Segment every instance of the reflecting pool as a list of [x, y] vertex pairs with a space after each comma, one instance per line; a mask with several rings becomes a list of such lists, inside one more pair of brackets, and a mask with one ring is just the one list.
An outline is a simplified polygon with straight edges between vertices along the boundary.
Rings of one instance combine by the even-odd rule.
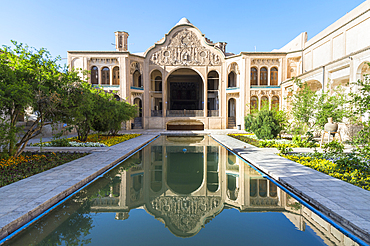
[[358, 245], [324, 220], [298, 202], [237, 157], [208, 136], [185, 137], [161, 136], [149, 145], [81, 191], [12, 239], [5, 245], [311, 245]]

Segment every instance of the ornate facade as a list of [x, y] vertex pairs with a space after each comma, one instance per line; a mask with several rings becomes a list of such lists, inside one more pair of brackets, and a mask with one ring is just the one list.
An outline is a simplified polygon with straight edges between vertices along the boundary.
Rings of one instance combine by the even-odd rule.
[[143, 53], [134, 54], [128, 51], [128, 32], [116, 32], [116, 51], [68, 51], [68, 64], [72, 67], [91, 71], [89, 82], [94, 85], [103, 87], [106, 91], [113, 91], [121, 98], [140, 107], [140, 114], [128, 127], [148, 129], [152, 128], [165, 129], [210, 129], [243, 128], [244, 117], [253, 109], [258, 109], [264, 106], [290, 109], [286, 99], [290, 91], [296, 90], [292, 78], [297, 77], [311, 85], [314, 90], [323, 90], [352, 82], [362, 78], [363, 74], [368, 71], [366, 63], [370, 61], [370, 20], [370, 1], [366, 1], [311, 39], [307, 41], [307, 33], [302, 33], [282, 48], [268, 52], [243, 52], [236, 54], [226, 52], [226, 42], [212, 42], [184, 17], [164, 37]]

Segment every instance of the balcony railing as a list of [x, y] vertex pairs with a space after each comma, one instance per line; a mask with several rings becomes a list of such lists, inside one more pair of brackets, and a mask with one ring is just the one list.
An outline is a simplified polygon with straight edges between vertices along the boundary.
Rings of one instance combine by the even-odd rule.
[[204, 114], [203, 110], [189, 110], [183, 109], [185, 110], [167, 110], [166, 116], [169, 117], [203, 117], [204, 115]]
[[136, 90], [144, 90], [144, 88], [142, 87], [138, 87], [132, 86], [129, 88]]
[[219, 115], [219, 110], [208, 110], [207, 115], [209, 117], [218, 117]]
[[232, 91], [241, 89], [238, 87], [229, 87], [225, 89], [228, 91]]
[[162, 110], [151, 110], [151, 117], [162, 117]]

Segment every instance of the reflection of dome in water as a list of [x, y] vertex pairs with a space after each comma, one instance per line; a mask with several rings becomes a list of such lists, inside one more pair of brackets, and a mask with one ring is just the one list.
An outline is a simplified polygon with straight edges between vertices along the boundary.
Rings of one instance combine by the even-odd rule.
[[173, 234], [179, 237], [191, 237], [197, 234], [204, 225], [221, 212], [224, 204], [221, 201], [221, 197], [205, 197], [193, 196], [166, 197], [160, 196], [162, 197], [154, 197], [147, 208], [158, 220], [163, 220], [165, 224]]

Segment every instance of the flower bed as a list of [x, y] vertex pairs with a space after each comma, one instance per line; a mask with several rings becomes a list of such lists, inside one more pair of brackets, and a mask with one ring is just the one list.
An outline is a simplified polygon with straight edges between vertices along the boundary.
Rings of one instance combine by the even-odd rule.
[[0, 159], [0, 187], [4, 186], [28, 177], [41, 172], [48, 170], [52, 168], [63, 164], [87, 155], [87, 153], [53, 153], [49, 152], [45, 153], [35, 153], [25, 152], [17, 158], [12, 157], [7, 159]]
[[[109, 147], [114, 145], [125, 141], [136, 137], [142, 135], [140, 134], [127, 134], [114, 136], [100, 135], [96, 134], [92, 134], [87, 137], [87, 139], [85, 142], [79, 140], [75, 137], [64, 139], [57, 139], [50, 142], [46, 142], [42, 143], [43, 148], [44, 147]], [[32, 145], [33, 146], [40, 146], [40, 142]]]
[[232, 137], [252, 145], [261, 148], [278, 148], [283, 145], [286, 147], [294, 148], [297, 147], [317, 147], [320, 145], [316, 143], [300, 141], [299, 142], [298, 144], [292, 141], [293, 140], [281, 139], [261, 140], [260, 140], [253, 134], [228, 134], [228, 136]]
[[292, 154], [288, 155], [278, 154], [283, 157], [301, 164], [316, 170], [347, 182], [362, 188], [366, 190], [370, 190], [370, 161], [359, 157], [352, 153], [348, 154], [341, 154], [337, 155], [333, 154], [313, 153], [308, 153], [304, 154]]

